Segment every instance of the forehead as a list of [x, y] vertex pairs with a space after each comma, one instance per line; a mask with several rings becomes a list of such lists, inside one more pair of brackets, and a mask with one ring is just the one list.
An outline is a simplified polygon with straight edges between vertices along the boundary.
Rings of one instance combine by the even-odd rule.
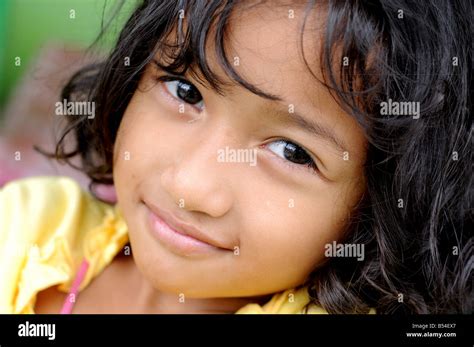
[[[321, 72], [320, 59], [320, 50], [323, 43], [327, 14], [327, 8], [321, 4], [309, 9], [304, 5], [275, 5], [276, 1], [270, 5], [266, 2], [260, 6], [254, 6], [248, 11], [239, 8], [230, 19], [227, 40], [225, 45], [229, 60], [238, 74], [245, 80], [270, 94], [279, 96], [288, 104], [292, 104], [300, 112], [331, 124], [338, 128], [350, 129], [361, 135], [356, 121], [345, 112], [327, 89], [321, 82], [324, 78]], [[217, 62], [213, 41], [209, 39], [209, 64], [223, 80], [231, 80]], [[271, 102], [267, 102], [267, 106], [271, 106]]]
[[[295, 99], [295, 95], [301, 96], [305, 95], [310, 98], [315, 96], [306, 87], [318, 83], [310, 71], [321, 79], [319, 60], [319, 49], [322, 39], [325, 16], [323, 9], [319, 6], [309, 10], [301, 5], [265, 2], [256, 6], [247, 7], [237, 6], [228, 22], [225, 45], [227, 57], [233, 68], [243, 79], [265, 91], [282, 96], [286, 99]], [[233, 82], [219, 64], [215, 54], [214, 27], [209, 34], [209, 39], [206, 49], [208, 62], [213, 71], [223, 80]]]
[[[181, 20], [177, 19], [171, 31], [159, 40], [162, 44], [157, 47], [155, 59], [165, 66], [190, 66], [189, 74], [195, 76], [206, 87], [209, 73], [230, 85], [238, 84], [229, 72], [229, 68], [251, 85], [271, 84], [275, 88], [279, 88], [283, 82], [290, 83], [293, 77], [301, 82], [317, 82], [312, 73], [321, 80], [319, 70], [319, 49], [325, 26], [326, 7], [319, 3], [308, 8], [307, 1], [289, 1], [276, 0], [272, 1], [241, 1], [233, 4], [229, 16], [222, 15], [219, 10], [204, 14], [199, 11], [195, 12], [191, 9], [187, 9]], [[217, 57], [222, 46], [225, 51], [227, 63], [231, 66], [223, 68], [222, 57]], [[219, 40], [216, 31], [225, 32], [222, 44], [215, 41]], [[209, 72], [203, 73], [201, 63], [210, 68]], [[183, 35], [189, 44], [180, 45]], [[219, 85], [222, 89], [227, 90], [224, 86]]]
[[[324, 38], [328, 8], [320, 2], [309, 9], [306, 1], [293, 3], [278, 1], [260, 3], [254, 6], [236, 6], [228, 22], [224, 45], [228, 60], [234, 70], [244, 80], [268, 94], [279, 96], [287, 106], [291, 104], [303, 114], [318, 117], [328, 113], [328, 106], [331, 107], [330, 117], [333, 122], [355, 123], [352, 119], [347, 120], [348, 115], [344, 112], [326, 87], [320, 82], [324, 80], [321, 72], [320, 53]], [[224, 70], [216, 54], [215, 27], [211, 27], [206, 45], [206, 59], [212, 71], [222, 80], [236, 87], [237, 83]], [[241, 87], [226, 89], [228, 97], [235, 93], [245, 94], [257, 102], [271, 109], [272, 103], [257, 97]]]

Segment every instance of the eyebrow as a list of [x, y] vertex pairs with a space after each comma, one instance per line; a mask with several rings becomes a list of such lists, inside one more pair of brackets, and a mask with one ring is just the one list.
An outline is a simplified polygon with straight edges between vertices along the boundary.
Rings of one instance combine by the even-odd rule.
[[342, 140], [338, 137], [332, 129], [316, 121], [303, 116], [297, 112], [292, 113], [287, 110], [280, 108], [267, 107], [268, 113], [277, 118], [282, 118], [287, 120], [295, 126], [304, 131], [314, 136], [321, 138], [325, 140], [342, 152], [347, 151], [346, 146]]

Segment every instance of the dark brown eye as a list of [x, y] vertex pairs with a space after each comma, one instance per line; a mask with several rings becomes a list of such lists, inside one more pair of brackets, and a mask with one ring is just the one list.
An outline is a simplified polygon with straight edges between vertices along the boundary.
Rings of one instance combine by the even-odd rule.
[[168, 91], [171, 95], [177, 99], [186, 103], [192, 105], [202, 108], [203, 99], [200, 93], [196, 87], [191, 83], [185, 80], [181, 79], [168, 79], [163, 82]]
[[283, 140], [279, 140], [271, 143], [266, 146], [280, 157], [293, 163], [300, 165], [304, 165], [312, 167], [316, 165], [310, 155], [301, 147], [291, 142]]

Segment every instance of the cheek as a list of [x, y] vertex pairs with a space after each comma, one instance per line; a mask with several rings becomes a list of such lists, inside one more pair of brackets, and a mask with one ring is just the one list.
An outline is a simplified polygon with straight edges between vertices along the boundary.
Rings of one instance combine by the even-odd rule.
[[138, 90], [128, 105], [128, 106], [122, 118], [114, 147], [113, 177], [118, 199], [118, 204], [126, 216], [133, 203], [135, 203], [135, 188], [150, 169], [146, 166], [150, 161], [153, 156], [152, 150], [156, 145], [157, 141], [152, 141], [154, 130], [150, 124], [149, 108], [143, 104], [143, 98]]
[[[139, 175], [147, 177], [151, 170], [156, 170], [161, 169], [155, 165], [166, 163], [178, 154], [177, 151], [182, 147], [183, 141], [183, 133], [182, 128], [178, 128], [173, 120], [172, 110], [164, 108], [162, 104], [156, 102], [155, 90], [141, 91], [137, 90], [129, 104], [124, 114], [117, 137], [116, 144], [114, 148], [114, 158], [118, 159], [114, 163], [114, 170], [117, 164], [119, 170], [131, 171], [131, 167]], [[124, 163], [125, 154], [129, 152], [129, 160], [134, 165], [127, 165], [130, 163]], [[124, 168], [124, 164], [128, 167]]]
[[127, 112], [123, 118], [119, 129], [114, 147], [113, 173], [114, 183], [118, 198], [119, 206], [128, 199], [121, 199], [120, 196], [128, 196], [127, 192], [133, 185], [125, 183], [135, 180], [136, 169], [134, 167], [137, 155], [137, 148], [139, 148], [139, 144], [137, 144], [135, 140], [137, 137], [133, 134], [137, 133], [134, 125], [129, 123]]
[[[115, 183], [118, 185], [117, 190], [121, 189], [121, 182], [125, 182], [129, 180], [135, 181], [141, 177], [145, 177], [150, 170], [149, 164], [156, 161], [156, 153], [167, 153], [159, 146], [163, 146], [167, 143], [165, 135], [168, 132], [158, 122], [159, 118], [144, 93], [137, 91], [130, 102], [125, 112], [120, 125], [114, 148], [114, 166], [113, 170]], [[130, 184], [124, 184], [125, 187], [134, 187]]]
[[[338, 239], [341, 231], [340, 218], [344, 210], [339, 211], [333, 200], [327, 192], [312, 193], [314, 196], [293, 196], [284, 192], [276, 193], [273, 185], [273, 195], [266, 194], [261, 190], [260, 196], [267, 196], [265, 200], [256, 199], [251, 203], [245, 204], [250, 209], [243, 214], [248, 217], [242, 228], [241, 246], [243, 254], [248, 256], [247, 261], [253, 265], [253, 271], [266, 275], [274, 283], [279, 283], [283, 289], [292, 286], [301, 284], [306, 278], [324, 258], [324, 248], [325, 244]], [[287, 196], [292, 196], [292, 198], [284, 198]]]

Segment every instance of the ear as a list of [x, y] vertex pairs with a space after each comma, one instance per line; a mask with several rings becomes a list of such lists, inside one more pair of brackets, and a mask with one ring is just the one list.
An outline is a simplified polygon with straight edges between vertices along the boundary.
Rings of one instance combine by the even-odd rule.
[[114, 185], [111, 185], [99, 184], [94, 188], [94, 192], [98, 198], [106, 202], [113, 204], [115, 204], [117, 201], [116, 193]]

